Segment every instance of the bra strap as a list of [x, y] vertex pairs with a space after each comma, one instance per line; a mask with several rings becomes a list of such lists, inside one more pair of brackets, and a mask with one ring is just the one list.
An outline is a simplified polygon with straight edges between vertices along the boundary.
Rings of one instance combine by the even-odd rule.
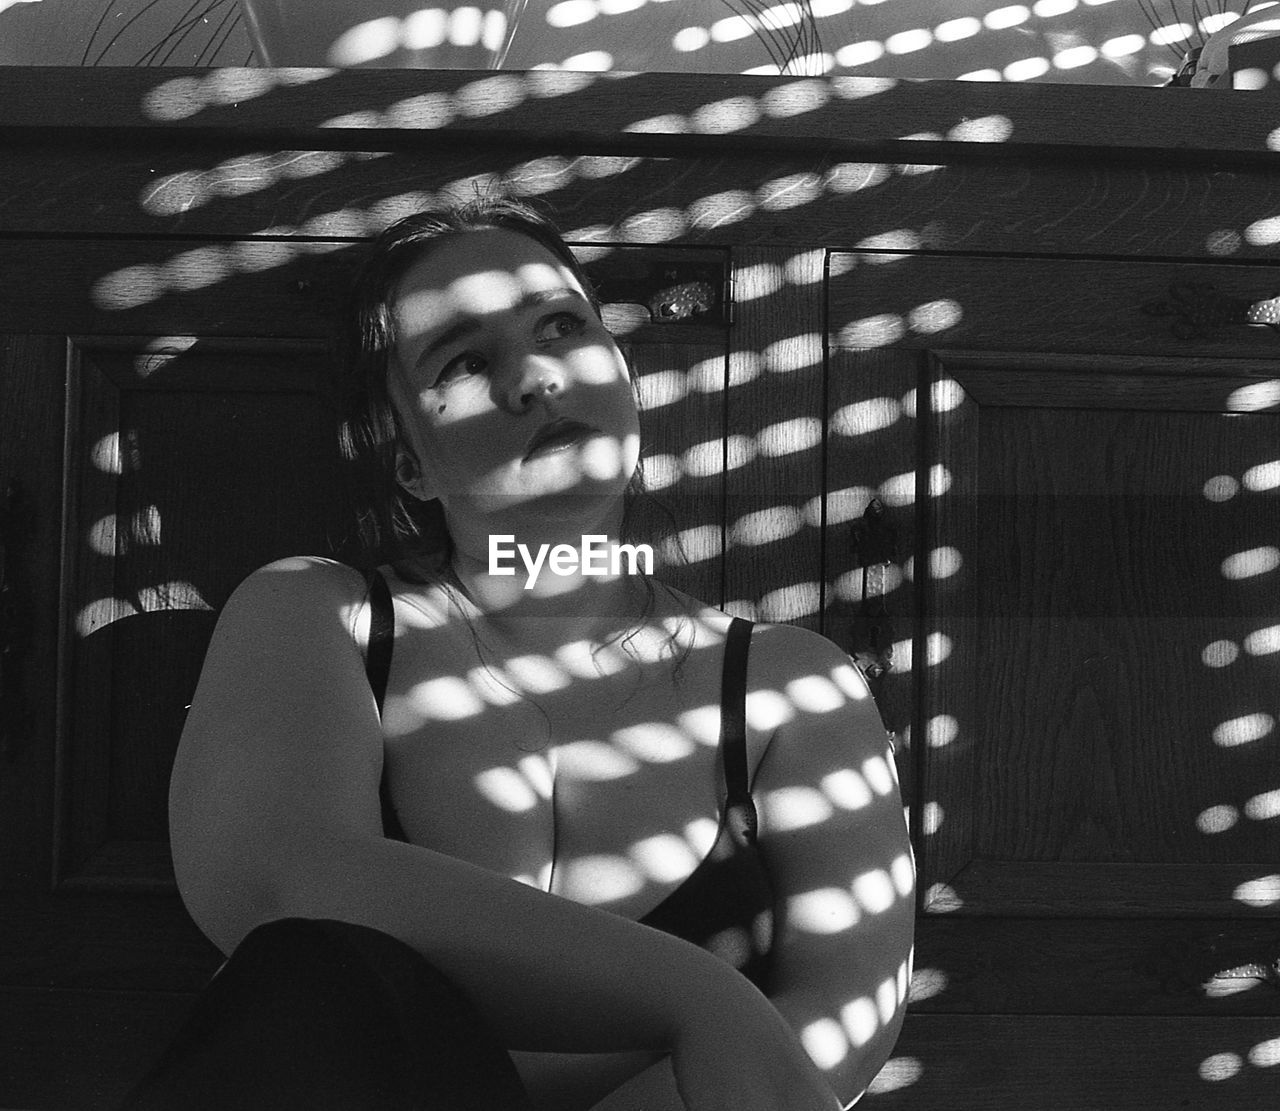
[[753, 623], [741, 618], [733, 618], [728, 631], [723, 664], [721, 707], [721, 731], [720, 742], [727, 791], [726, 808], [740, 809], [749, 836], [755, 836], [757, 817], [749, 789], [749, 777], [746, 746], [746, 710], [747, 664]]
[[[394, 609], [388, 586], [382, 575], [376, 568], [365, 572], [370, 598], [370, 625], [368, 645], [366, 653], [366, 672], [379, 714], [381, 716], [389, 672], [394, 639]], [[408, 841], [391, 799], [385, 762], [379, 788], [384, 836], [401, 841]]]
[[369, 636], [366, 658], [366, 672], [380, 716], [381, 714], [389, 672], [394, 636], [394, 612], [388, 586], [380, 571], [373, 569], [364, 573], [368, 584], [371, 610]]

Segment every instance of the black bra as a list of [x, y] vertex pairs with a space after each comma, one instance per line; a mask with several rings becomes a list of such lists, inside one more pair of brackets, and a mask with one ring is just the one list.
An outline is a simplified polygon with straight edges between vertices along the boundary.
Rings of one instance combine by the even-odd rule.
[[[775, 914], [773, 890], [756, 842], [758, 818], [749, 787], [745, 709], [748, 654], [753, 623], [736, 617], [728, 629], [722, 673], [720, 742], [726, 787], [726, 799], [716, 840], [707, 856], [685, 880], [640, 921], [709, 949], [747, 975], [762, 990], [766, 990], [772, 961]], [[369, 588], [371, 615], [366, 671], [380, 715], [389, 673], [394, 636], [394, 611], [387, 583], [378, 570], [364, 572]], [[390, 839], [408, 841], [390, 797], [388, 777], [384, 766], [380, 790], [384, 834]]]

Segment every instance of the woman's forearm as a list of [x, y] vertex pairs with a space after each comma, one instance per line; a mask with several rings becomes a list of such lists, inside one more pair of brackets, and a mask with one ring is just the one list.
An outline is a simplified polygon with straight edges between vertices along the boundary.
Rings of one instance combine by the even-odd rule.
[[709, 953], [685, 941], [612, 914], [550, 895], [466, 862], [414, 846], [375, 837], [355, 836], [319, 845], [309, 839], [305, 859], [289, 861], [286, 849], [276, 872], [274, 910], [277, 915], [337, 919], [380, 929], [415, 948], [466, 992], [510, 1048], [551, 1052], [670, 1051], [686, 1004], [721, 996], [732, 1005], [752, 1006], [754, 989]]

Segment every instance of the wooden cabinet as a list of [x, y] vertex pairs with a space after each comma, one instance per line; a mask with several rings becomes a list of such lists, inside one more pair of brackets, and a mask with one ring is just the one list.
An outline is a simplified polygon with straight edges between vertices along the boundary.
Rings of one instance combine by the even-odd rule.
[[[882, 716], [896, 734], [919, 863], [917, 956], [908, 1024], [866, 1107], [1064, 1109], [1265, 1106], [1280, 1059], [1280, 334], [1245, 322], [1247, 307], [1280, 295], [1280, 158], [1261, 123], [1262, 94], [767, 78], [250, 70], [11, 70], [0, 75], [0, 196], [0, 490], [9, 489], [3, 521], [3, 759], [0, 787], [0, 1105], [106, 1108], [152, 1058], [219, 959], [172, 894], [164, 811], [168, 767], [216, 612], [245, 573], [279, 555], [350, 551], [329, 400], [325, 339], [358, 241], [414, 207], [490, 187], [544, 200], [579, 245], [641, 378], [646, 460], [691, 558], [673, 581], [737, 614], [807, 625], [889, 670], [874, 682]], [[706, 284], [708, 311], [672, 321], [639, 305], [686, 279]], [[874, 501], [880, 538], [859, 532]]]

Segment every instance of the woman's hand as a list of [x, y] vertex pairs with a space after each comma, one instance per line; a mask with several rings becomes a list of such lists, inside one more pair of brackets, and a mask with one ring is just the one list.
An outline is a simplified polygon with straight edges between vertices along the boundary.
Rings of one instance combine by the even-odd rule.
[[730, 973], [737, 982], [714, 996], [704, 996], [687, 1008], [673, 1044], [671, 1061], [678, 1091], [688, 1111], [839, 1111], [843, 1105], [796, 1037], [792, 1029], [767, 998], [736, 973]]

